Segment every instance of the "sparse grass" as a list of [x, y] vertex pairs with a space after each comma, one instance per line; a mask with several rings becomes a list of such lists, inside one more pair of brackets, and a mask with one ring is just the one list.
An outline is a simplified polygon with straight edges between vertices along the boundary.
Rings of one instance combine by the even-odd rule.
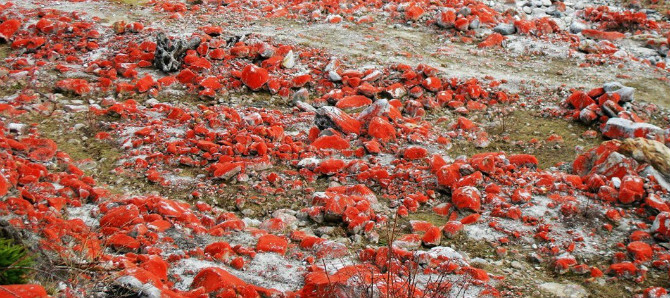
[[123, 4], [132, 5], [142, 5], [148, 3], [146, 2], [150, 2], [147, 0], [114, 0], [112, 1], [118, 2]]
[[[534, 154], [538, 159], [540, 168], [547, 168], [561, 162], [572, 162], [576, 156], [575, 146], [582, 146], [587, 149], [598, 145], [602, 142], [602, 138], [588, 139], [582, 139], [581, 135], [589, 128], [577, 122], [571, 122], [561, 119], [541, 117], [530, 111], [518, 110], [508, 116], [504, 133], [499, 126], [486, 129], [492, 142], [487, 148], [476, 148], [473, 144], [466, 141], [456, 141], [449, 153], [452, 156], [466, 155], [468, 157], [478, 153], [503, 151], [509, 154]], [[546, 139], [553, 134], [561, 136], [565, 142], [556, 144], [543, 144]], [[508, 136], [509, 140], [503, 140], [504, 134]], [[532, 144], [532, 140], [537, 140], [539, 144]]]

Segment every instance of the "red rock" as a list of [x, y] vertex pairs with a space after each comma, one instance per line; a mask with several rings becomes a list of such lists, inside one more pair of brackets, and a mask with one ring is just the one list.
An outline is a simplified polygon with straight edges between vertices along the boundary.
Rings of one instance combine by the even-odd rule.
[[322, 149], [348, 149], [350, 146], [349, 142], [338, 135], [332, 135], [328, 136], [322, 136], [316, 139], [312, 144], [315, 148]]
[[632, 277], [636, 275], [638, 269], [637, 268], [633, 263], [629, 262], [625, 262], [621, 263], [618, 263], [610, 265], [609, 269], [607, 270], [608, 274], [615, 275], [619, 277]]
[[10, 19], [0, 24], [0, 38], [3, 42], [7, 42], [15, 33], [21, 26], [21, 22], [17, 20], [13, 19]]
[[269, 75], [267, 70], [263, 68], [256, 66], [252, 64], [248, 64], [243, 70], [241, 75], [241, 79], [244, 84], [252, 90], [256, 91], [262, 88], [269, 79]]
[[440, 167], [437, 173], [438, 184], [442, 186], [451, 187], [461, 178], [460, 169], [460, 165], [456, 164], [451, 164]]
[[514, 203], [524, 203], [529, 202], [532, 198], [532, 194], [530, 190], [528, 189], [520, 188], [516, 188], [511, 197], [511, 201]]
[[641, 177], [637, 176], [627, 175], [623, 177], [619, 191], [619, 201], [624, 204], [629, 204], [633, 202], [641, 200], [645, 194], [644, 186], [644, 182]]
[[464, 18], [459, 18], [455, 21], [454, 26], [455, 28], [460, 31], [467, 31], [469, 27], [470, 23], [469, 23], [468, 19]]
[[477, 45], [478, 48], [485, 48], [497, 46], [500, 46], [505, 39], [505, 37], [499, 33], [494, 33], [490, 35], [484, 40]]
[[592, 29], [585, 29], [581, 31], [581, 34], [588, 38], [599, 40], [607, 40], [612, 41], [621, 39], [625, 38], [625, 34], [619, 32], [607, 31], [603, 31]]
[[61, 90], [65, 91], [69, 91], [74, 93], [78, 95], [84, 95], [90, 92], [91, 88], [87, 81], [82, 79], [64, 79], [56, 83], [56, 87]]
[[222, 60], [224, 59], [226, 55], [226, 51], [224, 49], [218, 48], [213, 50], [208, 54], [211, 59], [218, 60]]
[[136, 83], [136, 87], [139, 92], [143, 93], [149, 91], [156, 83], [153, 78], [149, 75], [147, 75], [141, 79]]
[[148, 257], [149, 259], [141, 264], [141, 267], [147, 271], [152, 273], [163, 281], [167, 280], [168, 267], [168, 263], [159, 256], [153, 255]]
[[660, 287], [656, 286], [658, 287], [650, 287], [646, 289], [645, 290], [643, 294], [643, 298], [660, 298], [667, 297], [668, 291], [664, 288]]
[[139, 210], [137, 206], [133, 205], [127, 205], [123, 206], [119, 206], [111, 209], [100, 219], [100, 227], [111, 227], [122, 228], [131, 223], [137, 218], [139, 217]]
[[455, 126], [456, 129], [461, 129], [467, 131], [471, 131], [477, 128], [476, 124], [475, 124], [470, 120], [464, 117], [459, 117]]
[[423, 246], [428, 247], [432, 247], [437, 246], [440, 244], [441, 236], [440, 228], [432, 226], [426, 232], [421, 239]]
[[330, 123], [328, 123], [325, 125], [320, 124], [322, 118], [329, 119], [322, 122], [330, 121], [337, 129], [345, 133], [351, 133], [360, 134], [361, 127], [361, 123], [357, 120], [341, 110], [335, 107], [331, 106], [325, 106], [317, 109], [317, 115], [316, 122], [320, 129], [326, 129]]
[[631, 254], [636, 261], [645, 262], [651, 260], [653, 256], [653, 252], [651, 246], [644, 242], [639, 241], [635, 241], [627, 244], [627, 250], [629, 254]]
[[554, 262], [554, 269], [557, 273], [562, 274], [567, 273], [571, 267], [577, 264], [577, 263], [576, 259], [572, 256], [567, 254], [566, 255], [558, 256]]
[[476, 222], [480, 219], [481, 215], [482, 214], [475, 213], [473, 214], [471, 214], [461, 219], [460, 221], [463, 225], [467, 225], [472, 224]]
[[45, 298], [50, 297], [47, 293], [45, 289], [40, 285], [34, 284], [18, 284], [16, 285], [0, 285], [0, 298]]
[[231, 261], [230, 265], [234, 268], [238, 270], [242, 270], [245, 264], [245, 262], [243, 258], [241, 257], [236, 257]]
[[337, 102], [335, 106], [340, 109], [355, 108], [366, 106], [372, 103], [372, 100], [365, 96], [359, 95], [355, 95], [351, 96], [348, 96], [341, 99]]
[[429, 77], [423, 80], [422, 85], [424, 88], [432, 92], [437, 92], [441, 90], [442, 86], [442, 81], [437, 77], [432, 76], [434, 77]]
[[370, 140], [372, 141], [364, 142], [364, 146], [367, 152], [371, 154], [379, 154], [381, 151], [381, 145], [378, 141], [374, 140]]
[[209, 169], [213, 177], [218, 178], [225, 180], [231, 179], [234, 176], [241, 172], [243, 168], [243, 164], [241, 163], [223, 162], [225, 163], [218, 163], [212, 164]]
[[258, 239], [258, 242], [256, 246], [256, 250], [260, 252], [275, 252], [283, 255], [286, 251], [288, 242], [284, 237], [282, 237], [270, 234], [262, 236]]
[[535, 34], [537, 29], [535, 23], [531, 20], [515, 20], [514, 23], [516, 30], [519, 34], [524, 34], [526, 35], [531, 34]]
[[655, 140], [661, 142], [665, 142], [665, 131], [659, 127], [648, 123], [641, 123], [633, 122], [629, 120], [621, 118], [609, 118], [602, 130], [603, 136], [612, 139], [622, 139], [640, 137]]
[[384, 119], [380, 117], [374, 117], [371, 121], [368, 127], [368, 134], [373, 137], [385, 142], [391, 141], [396, 139], [396, 135], [395, 129], [393, 125]]
[[[670, 206], [662, 199], [657, 195], [652, 193], [650, 193], [645, 200], [645, 205], [649, 208], [653, 209], [657, 212], [670, 212]], [[0, 193], [1, 195], [1, 190]]]
[[[196, 276], [195, 276], [191, 285], [191, 289], [196, 289], [202, 287], [207, 293], [211, 293], [228, 290], [239, 291], [249, 286], [245, 282], [221, 268], [215, 267], [203, 268]], [[233, 292], [233, 297], [235, 296]]]
[[458, 234], [463, 228], [464, 224], [459, 221], [448, 221], [443, 227], [442, 231], [444, 235], [448, 238], [452, 238]]
[[567, 102], [577, 110], [581, 110], [592, 104], [595, 104], [595, 101], [585, 93], [582, 91], [576, 91], [569, 96], [571, 97], [568, 97]]
[[424, 148], [415, 146], [411, 146], [413, 147], [406, 148], [403, 155], [405, 159], [414, 160], [425, 158], [427, 154], [427, 150]]
[[0, 197], [4, 196], [7, 194], [10, 187], [10, 185], [4, 176], [0, 174]]
[[454, 9], [449, 8], [439, 13], [436, 23], [437, 23], [438, 26], [445, 28], [451, 28], [455, 25], [456, 17], [456, 13]]
[[107, 238], [106, 245], [122, 251], [135, 251], [139, 249], [141, 245], [139, 241], [134, 238], [122, 233], [117, 233]]
[[475, 212], [479, 212], [481, 207], [481, 199], [479, 191], [475, 188], [470, 186], [456, 188], [452, 194], [452, 202], [456, 208], [461, 209], [466, 209], [471, 210]]
[[471, 275], [473, 279], [480, 281], [485, 282], [489, 281], [489, 277], [487, 272], [485, 270], [477, 268], [471, 267], [469, 267], [465, 270], [467, 271], [469, 275]]
[[660, 237], [663, 239], [670, 239], [670, 212], [662, 212], [656, 215], [655, 219], [651, 228], [652, 232], [656, 233]]
[[202, 88], [205, 88], [214, 90], [218, 90], [222, 88], [223, 86], [218, 78], [213, 76], [209, 76], [201, 81], [199, 84]]
[[508, 158], [509, 162], [517, 166], [527, 166], [536, 167], [538, 163], [538, 161], [536, 157], [532, 155], [526, 154], [518, 154], [514, 155], [510, 155]]
[[226, 242], [215, 242], [205, 247], [204, 252], [205, 253], [217, 259], [224, 260], [228, 258], [229, 256], [234, 254], [234, 252], [231, 246]]
[[414, 21], [418, 20], [424, 13], [424, 9], [419, 6], [413, 4], [406, 8], [405, 15], [406, 19]]
[[319, 164], [315, 170], [313, 170], [317, 173], [319, 173], [329, 175], [334, 174], [338, 172], [344, 168], [346, 164], [343, 160], [335, 159], [329, 159], [321, 162]]

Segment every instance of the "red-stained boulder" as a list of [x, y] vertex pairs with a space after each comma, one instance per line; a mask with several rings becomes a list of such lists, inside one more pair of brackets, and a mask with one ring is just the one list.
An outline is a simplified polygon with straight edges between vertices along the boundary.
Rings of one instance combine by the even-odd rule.
[[241, 75], [241, 79], [244, 84], [252, 90], [256, 91], [263, 87], [269, 79], [269, 75], [267, 70], [263, 68], [256, 66], [252, 64], [248, 64], [243, 70]]
[[350, 146], [349, 142], [338, 135], [332, 135], [328, 136], [322, 136], [316, 139], [312, 144], [315, 148], [322, 149], [348, 149]]
[[627, 175], [623, 177], [619, 191], [619, 201], [624, 204], [629, 204], [633, 202], [638, 201], [644, 198], [645, 193], [644, 186], [644, 182], [640, 176]]
[[570, 95], [567, 100], [567, 102], [577, 110], [581, 110], [585, 108], [590, 105], [595, 103], [595, 101], [584, 92], [582, 91], [576, 91]]
[[56, 83], [56, 88], [62, 91], [67, 91], [72, 92], [78, 95], [84, 95], [90, 92], [91, 88], [87, 81], [83, 79], [64, 79]]
[[505, 38], [504, 36], [499, 33], [493, 33], [477, 45], [478, 48], [486, 48], [490, 47], [499, 46], [501, 45]]
[[629, 254], [631, 254], [635, 261], [645, 262], [651, 260], [653, 256], [653, 252], [651, 246], [645, 242], [637, 241], [633, 241], [626, 246], [627, 250]]
[[21, 26], [21, 22], [19, 21], [14, 19], [10, 19], [0, 24], [0, 41], [5, 42], [9, 41], [9, 40]]
[[469, 186], [457, 188], [452, 194], [452, 202], [456, 208], [460, 209], [464, 209], [471, 210], [475, 212], [479, 212], [481, 208], [481, 197], [479, 192], [476, 188]]
[[429, 77], [423, 80], [422, 85], [423, 87], [429, 91], [433, 92], [437, 92], [441, 90], [442, 88], [442, 81], [437, 77], [432, 76], [434, 77]]
[[205, 247], [204, 252], [209, 255], [217, 259], [226, 260], [229, 256], [234, 254], [233, 248], [226, 242], [215, 242]]
[[100, 219], [100, 227], [113, 227], [122, 228], [131, 223], [136, 219], [139, 218], [139, 210], [137, 206], [133, 205], [127, 205], [123, 206], [119, 206], [111, 209]]
[[50, 297], [47, 293], [45, 289], [40, 285], [32, 284], [19, 284], [15, 285], [0, 285], [0, 297], [5, 298], [43, 298]]
[[665, 131], [659, 127], [648, 123], [640, 123], [621, 118], [610, 118], [602, 129], [603, 136], [612, 139], [618, 139], [635, 138], [640, 137], [663, 142], [665, 141]]
[[369, 105], [373, 102], [372, 101], [371, 99], [365, 96], [359, 95], [351, 95], [353, 96], [348, 96], [341, 99], [335, 104], [336, 107], [342, 109], [353, 108], [357, 108]]
[[202, 287], [207, 293], [211, 293], [228, 290], [233, 290], [233, 294], [241, 291], [250, 286], [240, 279], [221, 268], [215, 267], [203, 268], [196, 276], [195, 276], [191, 285], [191, 289], [196, 289]]
[[351, 133], [360, 134], [361, 126], [361, 122], [360, 122], [341, 110], [335, 107], [331, 106], [325, 106], [318, 109], [315, 119], [315, 123], [319, 129], [324, 130], [328, 128], [335, 128], [345, 133]]
[[387, 142], [396, 138], [396, 134], [394, 126], [390, 123], [384, 119], [380, 117], [374, 117], [371, 121], [368, 127], [368, 133], [369, 135], [378, 139], [382, 141]]
[[437, 246], [440, 244], [441, 236], [441, 232], [439, 228], [434, 226], [431, 226], [426, 232], [421, 239], [422, 241], [423, 246], [428, 247], [432, 247]]
[[424, 148], [416, 146], [412, 146], [405, 149], [404, 152], [403, 157], [410, 160], [415, 160], [425, 158], [427, 154], [427, 150]]
[[288, 242], [286, 238], [270, 234], [259, 237], [256, 247], [256, 250], [260, 252], [275, 252], [283, 255], [286, 251]]
[[139, 241], [134, 238], [122, 233], [117, 233], [107, 238], [106, 245], [114, 248], [119, 251], [135, 251], [139, 249], [141, 245]]
[[621, 39], [625, 38], [625, 34], [619, 32], [609, 31], [603, 31], [592, 29], [585, 29], [581, 31], [581, 34], [588, 38], [594, 39], [597, 40], [607, 40], [612, 41]]
[[661, 212], [656, 216], [651, 228], [652, 232], [656, 233], [657, 236], [663, 239], [670, 239], [670, 212]]
[[142, 93], [149, 91], [156, 83], [153, 78], [149, 75], [147, 75], [141, 79], [137, 81], [136, 86], [137, 90]]
[[455, 236], [463, 229], [464, 225], [464, 224], [459, 221], [454, 220], [448, 222], [443, 226], [442, 231], [446, 238], [452, 238]]

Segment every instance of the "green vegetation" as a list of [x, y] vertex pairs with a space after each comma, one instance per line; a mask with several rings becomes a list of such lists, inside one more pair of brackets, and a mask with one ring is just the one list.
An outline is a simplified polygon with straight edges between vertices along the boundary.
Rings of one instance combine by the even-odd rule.
[[15, 244], [13, 240], [12, 239], [0, 239], [0, 284], [20, 284], [25, 283], [27, 277], [30, 272], [30, 268], [34, 265], [34, 260], [28, 254], [28, 252], [24, 246]]

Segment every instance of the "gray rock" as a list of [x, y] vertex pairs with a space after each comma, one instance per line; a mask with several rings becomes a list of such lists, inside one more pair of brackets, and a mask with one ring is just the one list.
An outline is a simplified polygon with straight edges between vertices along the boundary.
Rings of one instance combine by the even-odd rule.
[[328, 77], [331, 81], [336, 82], [341, 81], [342, 79], [342, 78], [336, 71], [332, 71], [332, 70], [328, 72]]
[[525, 6], [523, 9], [523, 11], [527, 14], [531, 14], [532, 12], [532, 8], [529, 6]]
[[182, 64], [184, 56], [186, 55], [186, 51], [190, 49], [196, 49], [201, 41], [199, 37], [195, 37], [187, 41], [180, 39], [173, 42], [161, 32], [156, 35], [156, 43], [157, 45], [154, 60], [154, 66], [160, 70], [167, 73], [179, 70]]
[[480, 26], [480, 22], [478, 18], [474, 18], [469, 24], [469, 28], [472, 29], [478, 29]]
[[458, 15], [459, 14], [463, 16], [469, 16], [471, 13], [471, 9], [468, 7], [464, 7], [458, 11]]
[[634, 99], [634, 94], [635, 88], [625, 86], [618, 82], [610, 82], [604, 84], [603, 87], [604, 91], [608, 93], [615, 93], [619, 94], [620, 98], [620, 102], [626, 103], [627, 102], [632, 102]]
[[665, 190], [670, 191], [670, 182], [668, 182], [667, 178], [652, 166], [650, 165], [640, 172], [640, 176], [645, 178], [651, 176], [653, 176], [660, 186], [664, 188]]
[[503, 35], [510, 35], [515, 33], [516, 31], [516, 29], [514, 25], [513, 24], [501, 23], [500, 24], [495, 27], [494, 27], [493, 31], [499, 33]]
[[585, 298], [589, 296], [588, 292], [582, 286], [575, 284], [563, 284], [550, 282], [538, 285], [540, 289], [555, 296], [559, 298]]
[[581, 32], [582, 30], [587, 29], [587, 25], [580, 21], [575, 20], [575, 21], [572, 22], [569, 28], [570, 33], [575, 34], [577, 34]]
[[153, 285], [149, 283], [143, 283], [134, 276], [121, 276], [115, 280], [113, 284], [107, 292], [108, 297], [126, 297], [149, 298], [158, 298], [162, 297], [162, 293], [158, 288]]

